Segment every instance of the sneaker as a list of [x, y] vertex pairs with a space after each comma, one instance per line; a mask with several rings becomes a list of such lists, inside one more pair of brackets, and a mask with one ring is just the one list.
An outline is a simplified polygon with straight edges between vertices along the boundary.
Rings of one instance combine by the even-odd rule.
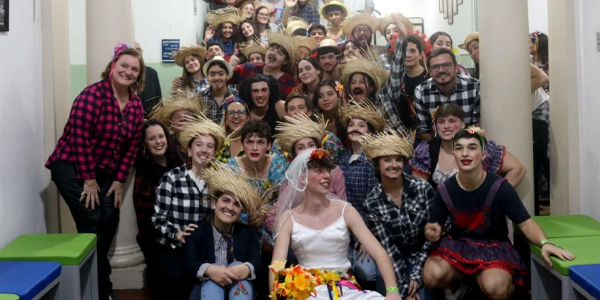
[[445, 289], [445, 299], [448, 300], [461, 300], [470, 290], [470, 289], [467, 285], [462, 282], [461, 281], [461, 286], [457, 289], [453, 291], [449, 289]]

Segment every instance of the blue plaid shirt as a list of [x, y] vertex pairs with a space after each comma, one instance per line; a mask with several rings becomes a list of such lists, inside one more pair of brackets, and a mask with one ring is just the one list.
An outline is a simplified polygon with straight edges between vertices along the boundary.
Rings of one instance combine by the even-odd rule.
[[311, 5], [307, 3], [301, 10], [300, 7], [296, 7], [296, 8], [290, 11], [290, 16], [296, 16], [300, 18], [305, 20], [308, 24], [314, 24], [312, 23], [318, 24], [320, 19], [320, 17], [318, 13], [316, 4], [312, 5]]
[[364, 219], [364, 209], [363, 207], [369, 193], [378, 182], [377, 178], [375, 176], [373, 164], [367, 160], [365, 152], [362, 152], [358, 158], [352, 162], [349, 161], [353, 153], [350, 149], [347, 153], [343, 155], [338, 164], [342, 171], [345, 178], [347, 197], [348, 200], [360, 214]]

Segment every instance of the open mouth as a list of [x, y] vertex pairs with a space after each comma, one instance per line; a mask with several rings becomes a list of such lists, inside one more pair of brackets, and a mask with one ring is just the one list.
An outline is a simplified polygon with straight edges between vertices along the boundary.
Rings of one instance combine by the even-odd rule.
[[267, 56], [269, 57], [267, 58], [269, 62], [274, 63], [272, 62], [276, 62], [276, 60], [277, 60], [275, 55], [271, 54]]
[[226, 209], [223, 209], [222, 211], [223, 215], [231, 217], [233, 217], [237, 215], [235, 214], [230, 211]]
[[400, 172], [400, 169], [398, 168], [391, 168], [387, 169], [388, 172], [392, 174], [396, 174]]
[[329, 187], [330, 182], [329, 181], [326, 181], [322, 182], [319, 184], [323, 187], [328, 189]]
[[152, 147], [156, 150], [159, 151], [163, 149], [164, 147], [164, 145], [161, 145], [159, 146]]
[[461, 163], [466, 166], [470, 165], [472, 162], [472, 160], [462, 159], [464, 160], [460, 160]]
[[359, 96], [363, 96], [364, 94], [364, 90], [361, 88], [355, 88], [352, 90], [354, 95], [356, 96], [354, 97]]

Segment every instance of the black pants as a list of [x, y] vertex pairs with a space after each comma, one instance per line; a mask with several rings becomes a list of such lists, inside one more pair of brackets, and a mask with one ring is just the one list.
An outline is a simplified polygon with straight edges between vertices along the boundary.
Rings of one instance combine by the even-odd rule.
[[190, 295], [195, 283], [194, 278], [183, 273], [184, 255], [184, 249], [180, 248], [173, 249], [166, 246], [158, 246], [155, 253], [155, 264], [154, 262], [156, 286], [151, 288], [152, 296], [155, 300], [190, 300]]
[[[534, 171], [534, 201], [535, 215], [539, 215], [540, 197], [548, 198], [550, 186], [549, 187], [550, 173], [550, 164], [548, 152], [549, 136], [549, 126], [547, 122], [533, 119], [533, 149]], [[546, 181], [548, 181], [548, 191], [542, 191], [542, 190], [540, 177], [544, 176]]]
[[105, 197], [115, 177], [100, 169], [96, 169], [96, 180], [100, 189], [99, 193], [100, 205], [93, 209], [85, 207], [85, 201], [79, 201], [83, 189], [84, 181], [76, 178], [75, 164], [67, 162], [56, 162], [51, 165], [51, 176], [60, 194], [69, 207], [79, 233], [93, 233], [97, 235], [97, 249], [98, 271], [100, 299], [105, 299], [108, 294], [112, 292], [112, 282], [110, 281], [111, 267], [107, 255], [112, 243], [119, 221], [119, 209], [114, 208], [114, 193], [109, 197]]

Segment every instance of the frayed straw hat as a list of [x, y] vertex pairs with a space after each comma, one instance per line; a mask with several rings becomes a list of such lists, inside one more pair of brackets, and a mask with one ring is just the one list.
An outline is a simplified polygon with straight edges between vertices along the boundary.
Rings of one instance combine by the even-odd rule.
[[298, 48], [302, 47], [306, 48], [310, 51], [309, 52], [318, 47], [319, 43], [314, 39], [309, 37], [301, 36], [295, 36], [293, 37], [296, 41]]
[[247, 44], [247, 46], [243, 48], [242, 53], [246, 58], [247, 59], [249, 59], [249, 56], [254, 53], [259, 53], [264, 57], [266, 54], [267, 47], [263, 44], [256, 42], [252, 42]]
[[350, 59], [348, 59], [343, 67], [341, 77], [344, 84], [349, 87], [349, 82], [352, 75], [356, 73], [360, 73], [364, 74], [369, 77], [373, 80], [375, 85], [374, 87], [375, 91], [379, 91], [383, 86], [387, 84], [388, 78], [388, 73], [384, 68], [370, 60], [366, 58], [360, 56]]
[[204, 64], [203, 63], [206, 57], [206, 50], [203, 46], [199, 45], [189, 45], [191, 46], [186, 46], [179, 48], [179, 50], [173, 52], [171, 55], [174, 59], [176, 64], [181, 67], [184, 67], [184, 61], [187, 56], [192, 55], [199, 57], [200, 64]]
[[479, 40], [479, 32], [471, 32], [466, 38], [464, 42], [462, 44], [458, 45], [458, 47], [464, 50], [468, 50], [467, 47], [469, 43], [475, 40]]
[[[378, 29], [381, 34], [385, 37], [386, 32], [385, 31], [388, 26], [393, 23], [395, 23], [395, 21], [392, 17], [392, 15], [388, 15], [381, 19], [379, 23]], [[406, 28], [406, 30], [412, 30], [414, 26], [413, 25], [411, 21], [403, 15], [399, 13], [395, 13], [399, 18]]]
[[232, 6], [229, 6], [213, 11], [206, 16], [206, 22], [211, 25], [218, 26], [224, 23], [228, 22], [233, 24], [237, 26], [244, 20], [239, 14], [238, 9]]
[[[295, 143], [301, 139], [306, 138], [315, 138], [320, 144], [324, 136], [327, 123], [320, 115], [315, 115], [316, 121], [311, 120], [309, 117], [302, 113], [292, 117], [286, 116], [285, 118], [286, 122], [279, 122], [275, 128], [277, 132], [274, 136], [281, 149], [291, 154]], [[317, 145], [317, 147], [321, 147], [321, 145]]]
[[163, 97], [161, 101], [154, 107], [150, 113], [150, 118], [160, 120], [163, 124], [169, 128], [172, 126], [171, 118], [174, 113], [181, 110], [186, 110], [194, 114], [202, 114], [202, 109], [198, 100], [196, 96], [183, 91], [174, 95]]
[[334, 7], [332, 6], [338, 7], [341, 11], [342, 18], [346, 18], [348, 14], [348, 12], [347, 8], [342, 2], [335, 0], [333, 0], [323, 6], [319, 9], [319, 13], [321, 16], [322, 17], [326, 19], [325, 11], [327, 7]]
[[399, 155], [406, 159], [412, 156], [413, 148], [411, 141], [406, 135], [393, 129], [390, 129], [385, 132], [374, 134], [367, 134], [363, 136], [360, 142], [368, 159], [372, 160], [378, 157], [386, 156]]
[[367, 26], [372, 31], [370, 32], [374, 34], [376, 30], [379, 23], [378, 19], [375, 16], [363, 13], [359, 13], [345, 20], [342, 26], [342, 31], [347, 38], [352, 38], [352, 33], [355, 27], [362, 24]]
[[239, 167], [229, 165], [213, 160], [209, 168], [204, 168], [201, 175], [205, 179], [210, 194], [213, 195], [220, 193], [225, 193], [233, 196], [239, 201], [242, 207], [242, 211], [248, 215], [248, 224], [257, 227], [261, 226], [268, 210], [267, 203], [271, 196], [270, 192], [260, 193], [249, 181], [252, 179], [245, 175]]
[[348, 104], [341, 107], [339, 111], [340, 119], [343, 126], [347, 128], [349, 123], [351, 119], [359, 119], [363, 120], [372, 126], [376, 132], [380, 132], [384, 129], [385, 125], [385, 121], [384, 114], [382, 109], [377, 107], [368, 99], [364, 97], [360, 104], [351, 99]]
[[291, 66], [295, 65], [298, 59], [297, 50], [296, 40], [287, 34], [285, 30], [279, 30], [281, 31], [269, 33], [268, 40], [269, 46], [278, 45], [285, 49], [289, 57], [289, 62]]
[[215, 140], [216, 145], [215, 150], [215, 154], [219, 151], [225, 142], [226, 136], [224, 129], [220, 126], [202, 114], [195, 114], [194, 116], [188, 118], [188, 122], [183, 125], [184, 127], [183, 131], [180, 133], [178, 138], [183, 149], [187, 149], [190, 142], [196, 138], [201, 135], [208, 135], [212, 136]]
[[290, 17], [290, 19], [288, 22], [286, 29], [288, 36], [292, 36], [295, 31], [299, 29], [303, 29], [308, 30], [308, 28], [309, 24], [303, 19], [296, 17]]

